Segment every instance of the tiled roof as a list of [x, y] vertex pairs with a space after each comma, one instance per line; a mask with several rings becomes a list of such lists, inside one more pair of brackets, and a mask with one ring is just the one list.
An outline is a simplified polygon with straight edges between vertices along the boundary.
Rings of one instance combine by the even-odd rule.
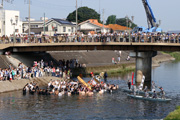
[[[99, 23], [97, 19], [89, 19], [88, 21], [91, 23], [101, 27], [103, 27], [103, 24]], [[110, 28], [106, 25], [104, 25], [104, 28]]]
[[113, 30], [123, 30], [121, 31], [126, 30], [131, 30], [131, 28], [130, 28], [116, 24], [110, 24], [108, 25], [110, 29], [111, 28]]
[[[103, 27], [103, 24], [99, 23], [97, 19], [90, 19], [85, 21], [81, 23], [78, 24], [84, 24], [82, 23], [88, 22], [97, 26], [102, 27]], [[104, 25], [104, 28], [110, 28], [106, 25]]]

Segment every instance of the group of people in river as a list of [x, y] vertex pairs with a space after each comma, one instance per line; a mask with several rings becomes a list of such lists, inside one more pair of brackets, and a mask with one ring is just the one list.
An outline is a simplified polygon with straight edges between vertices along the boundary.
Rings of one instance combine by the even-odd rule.
[[[163, 88], [161, 87], [156, 86], [154, 81], [152, 81], [151, 87], [151, 91], [150, 91], [152, 95], [152, 98], [158, 98], [158, 94], [159, 94], [161, 98], [165, 98], [165, 92]], [[148, 88], [146, 85], [142, 91], [144, 92], [144, 97], [146, 98], [150, 97], [149, 90], [148, 92]], [[133, 85], [132, 91], [133, 89], [133, 93], [135, 96], [138, 92], [139, 93], [140, 90], [136, 88], [136, 85]], [[128, 87], [130, 91], [131, 89], [131, 82], [129, 79], [128, 83]], [[159, 88], [160, 92], [158, 92], [157, 93], [156, 88]]]
[[72, 95], [76, 94], [79, 95], [93, 95], [95, 93], [103, 94], [103, 93], [107, 91], [107, 92], [111, 92], [118, 89], [118, 86], [113, 84], [110, 84], [102, 82], [98, 84], [93, 85], [91, 90], [86, 86], [78, 81], [68, 80], [50, 80], [50, 81], [45, 89], [40, 89], [35, 82], [32, 82], [25, 85], [23, 89], [23, 94], [25, 95], [28, 91], [30, 94], [34, 94], [37, 93], [39, 95], [54, 95], [61, 96], [66, 94], [68, 95]]

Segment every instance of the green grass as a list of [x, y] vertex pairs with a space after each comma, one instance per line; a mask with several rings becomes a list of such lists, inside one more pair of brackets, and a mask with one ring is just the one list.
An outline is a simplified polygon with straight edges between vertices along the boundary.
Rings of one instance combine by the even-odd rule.
[[175, 58], [176, 60], [174, 61], [180, 61], [180, 52], [161, 52], [167, 54], [168, 54]]
[[169, 114], [164, 120], [180, 120], [180, 106], [178, 106], [175, 111], [174, 111], [170, 113]]
[[125, 74], [129, 72], [135, 71], [135, 65], [133, 64], [119, 64], [117, 65], [109, 65], [105, 66], [93, 67], [81, 68], [77, 68], [73, 69], [73, 77], [77, 77], [80, 73], [81, 74], [85, 77], [88, 76], [90, 76], [90, 72], [92, 72], [96, 75], [98, 75], [102, 72], [105, 72], [105, 70], [108, 74], [108, 76], [116, 76], [121, 74], [121, 75]]

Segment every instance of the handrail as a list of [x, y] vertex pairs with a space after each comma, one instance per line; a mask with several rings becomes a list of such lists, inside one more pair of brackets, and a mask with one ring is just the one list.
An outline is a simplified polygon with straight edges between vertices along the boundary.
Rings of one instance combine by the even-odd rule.
[[26, 37], [16, 37], [14, 42], [12, 37], [8, 38], [0, 38], [0, 48], [2, 49], [6, 48], [6, 46], [12, 47], [12, 43], [13, 45], [24, 44], [31, 44], [52, 43], [50, 44], [57, 43], [96, 43], [101, 43], [99, 42], [106, 43], [111, 42], [118, 43], [116, 42], [123, 43], [162, 43], [166, 44], [166, 43], [170, 44], [171, 43], [176, 44], [180, 44], [180, 34], [172, 35], [162, 34], [158, 34], [154, 35], [143, 33], [145, 34], [130, 34], [132, 35], [124, 34], [114, 34], [96, 35], [87, 35], [79, 36], [81, 35], [63, 36], [54, 36], [48, 37], [50, 36], [40, 37], [33, 36], [29, 41]]

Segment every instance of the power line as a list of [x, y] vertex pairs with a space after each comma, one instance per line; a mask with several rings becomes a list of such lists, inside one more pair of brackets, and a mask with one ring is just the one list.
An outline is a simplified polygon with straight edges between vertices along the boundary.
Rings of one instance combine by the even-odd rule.
[[47, 6], [51, 6], [55, 7], [53, 6], [62, 7], [75, 7], [73, 6], [67, 6], [60, 4], [52, 4], [52, 1], [51, 3], [47, 2], [42, 1], [44, 2], [37, 0], [35, 1], [41, 3], [37, 5], [40, 5], [45, 4]]

